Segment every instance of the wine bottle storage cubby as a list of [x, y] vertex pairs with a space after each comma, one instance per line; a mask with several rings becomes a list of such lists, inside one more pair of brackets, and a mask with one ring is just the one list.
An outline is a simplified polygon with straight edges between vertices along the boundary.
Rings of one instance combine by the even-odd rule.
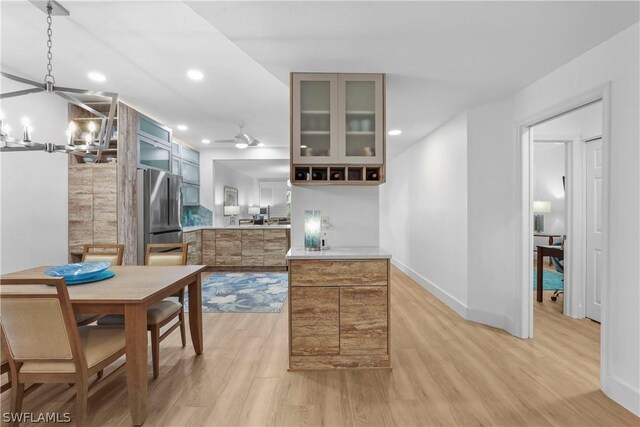
[[322, 184], [367, 185], [377, 185], [383, 182], [383, 166], [354, 166], [338, 165], [334, 166], [316, 165], [308, 166], [295, 166], [292, 183], [305, 185]]

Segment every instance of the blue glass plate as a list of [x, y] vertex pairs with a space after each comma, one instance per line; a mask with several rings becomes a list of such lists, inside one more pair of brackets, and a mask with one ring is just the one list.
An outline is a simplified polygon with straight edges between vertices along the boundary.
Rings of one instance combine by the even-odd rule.
[[65, 281], [68, 286], [77, 285], [96, 282], [114, 277], [115, 273], [109, 270], [105, 270], [98, 273], [88, 278], [77, 280], [79, 279], [71, 280], [67, 280]]
[[101, 261], [99, 262], [84, 262], [64, 265], [53, 267], [45, 271], [45, 274], [54, 277], [63, 277], [67, 282], [72, 280], [75, 281], [86, 279], [95, 275], [111, 267], [111, 262]]

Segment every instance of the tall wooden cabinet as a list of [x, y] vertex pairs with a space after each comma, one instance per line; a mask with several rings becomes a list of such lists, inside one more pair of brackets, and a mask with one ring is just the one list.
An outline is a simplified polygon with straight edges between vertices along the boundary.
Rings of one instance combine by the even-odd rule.
[[97, 164], [86, 164], [78, 163], [69, 165], [68, 174], [68, 182], [69, 258], [71, 262], [79, 261], [81, 256], [84, 244], [99, 243], [118, 243], [117, 187], [117, 173], [116, 164], [109, 163]]
[[291, 181], [295, 184], [363, 184], [376, 185], [384, 182], [385, 144], [385, 74], [291, 73], [291, 154], [292, 164]]

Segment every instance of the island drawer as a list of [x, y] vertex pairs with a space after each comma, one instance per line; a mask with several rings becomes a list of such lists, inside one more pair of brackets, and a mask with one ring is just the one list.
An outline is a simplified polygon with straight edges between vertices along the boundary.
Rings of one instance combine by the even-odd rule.
[[375, 259], [373, 260], [293, 260], [289, 262], [291, 286], [388, 286], [388, 259]]

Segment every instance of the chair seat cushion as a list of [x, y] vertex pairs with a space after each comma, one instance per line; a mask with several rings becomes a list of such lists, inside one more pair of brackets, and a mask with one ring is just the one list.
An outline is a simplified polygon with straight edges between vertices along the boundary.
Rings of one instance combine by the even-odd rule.
[[[155, 325], [178, 313], [181, 310], [182, 306], [179, 302], [169, 299], [165, 299], [148, 307], [147, 312], [147, 325]], [[107, 315], [98, 320], [98, 325], [124, 325], [124, 317], [121, 315]]]
[[[81, 343], [89, 369], [115, 354], [125, 349], [125, 333], [123, 327], [111, 326], [83, 326], [78, 328]], [[20, 371], [22, 373], [70, 373], [75, 372], [75, 366], [73, 362], [25, 362]]]

